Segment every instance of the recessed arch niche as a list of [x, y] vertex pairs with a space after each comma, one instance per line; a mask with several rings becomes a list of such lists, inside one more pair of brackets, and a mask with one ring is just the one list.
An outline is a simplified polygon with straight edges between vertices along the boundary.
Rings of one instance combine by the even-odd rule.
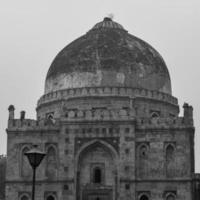
[[[91, 198], [101, 199], [102, 196], [107, 196], [109, 200], [114, 194], [115, 196], [115, 192], [117, 185], [117, 168], [116, 159], [117, 153], [113, 147], [109, 144], [99, 140], [87, 143], [84, 147], [81, 148], [77, 155], [77, 190], [78, 200], [81, 195], [84, 199], [88, 199], [90, 194], [94, 196]], [[102, 185], [105, 190], [102, 190]]]
[[21, 152], [21, 168], [20, 166], [21, 170], [21, 176], [25, 178], [31, 176], [32, 172], [32, 170], [30, 164], [26, 155], [24, 154], [27, 153], [30, 149], [28, 145], [26, 145], [22, 147]]
[[53, 179], [57, 177], [57, 153], [56, 149], [57, 150], [55, 146], [54, 145], [50, 145], [47, 149], [46, 162], [46, 177], [49, 179]]

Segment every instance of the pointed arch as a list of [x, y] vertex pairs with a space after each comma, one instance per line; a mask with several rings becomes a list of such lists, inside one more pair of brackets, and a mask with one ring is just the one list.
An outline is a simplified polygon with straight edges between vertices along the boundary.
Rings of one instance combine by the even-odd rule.
[[54, 196], [50, 195], [45, 199], [48, 200], [56, 200]]
[[29, 198], [25, 195], [21, 197], [20, 200], [29, 200]]
[[20, 195], [19, 200], [30, 200], [30, 196], [26, 193], [24, 193]]
[[84, 195], [84, 189], [85, 191], [87, 185], [113, 185], [115, 189], [116, 188], [118, 184], [118, 165], [116, 165], [116, 161], [118, 156], [118, 154], [114, 147], [110, 144], [106, 142], [99, 139], [95, 139], [92, 141], [88, 142], [80, 147], [76, 154], [75, 161], [76, 159], [76, 167], [75, 171], [76, 175], [76, 184], [77, 198], [80, 198], [79, 195], [82, 191]]
[[151, 118], [159, 118], [159, 116], [158, 112], [152, 112], [151, 114]]
[[144, 143], [143, 143], [139, 145], [137, 149], [137, 161], [138, 159], [137, 163], [138, 175], [140, 178], [146, 177], [148, 174], [148, 160], [149, 148], [148, 144]]
[[27, 145], [26, 145], [21, 148], [20, 157], [20, 161], [21, 165], [20, 169], [21, 167], [20, 173], [22, 177], [28, 177], [30, 176], [32, 172], [31, 167], [27, 158], [25, 155], [25, 153], [29, 151], [30, 149], [31, 148]]
[[46, 159], [46, 173], [45, 173], [48, 179], [53, 179], [57, 177], [57, 170], [58, 166], [57, 161], [57, 151], [55, 146], [54, 145], [50, 145], [50, 147], [49, 145], [46, 151], [47, 152]]
[[172, 177], [174, 176], [175, 164], [175, 148], [173, 144], [168, 144], [166, 147], [165, 157], [166, 169], [166, 176], [168, 177]]
[[168, 196], [167, 194], [166, 200], [175, 200], [175, 195], [173, 194], [169, 194]]
[[168, 144], [166, 148], [166, 160], [169, 161], [174, 159], [174, 154], [175, 150], [173, 145], [172, 144]]
[[138, 199], [141, 200], [149, 200], [148, 196], [147, 195], [143, 195]]
[[118, 153], [117, 152], [112, 145], [108, 144], [108, 143], [101, 140], [96, 139], [96, 140], [91, 141], [86, 143], [87, 144], [82, 145], [82, 146], [79, 150], [76, 155], [76, 162], [77, 164], [80, 157], [80, 155], [84, 153], [84, 152], [88, 150], [88, 148], [92, 148], [96, 146], [102, 146], [108, 150], [108, 152], [110, 152], [113, 158], [116, 159], [118, 157]]

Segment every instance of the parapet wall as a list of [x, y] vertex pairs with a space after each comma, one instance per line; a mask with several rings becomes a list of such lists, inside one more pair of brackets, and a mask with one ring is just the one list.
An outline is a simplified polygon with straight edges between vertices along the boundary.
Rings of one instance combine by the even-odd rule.
[[2, 159], [6, 159], [6, 155], [2, 154], [0, 156], [0, 162]]
[[38, 104], [37, 103], [38, 108], [43, 104], [53, 101], [71, 98], [75, 97], [92, 96], [129, 96], [130, 98], [139, 97], [144, 97], [157, 100], [163, 101], [172, 104], [177, 105], [178, 103], [178, 99], [168, 94], [156, 91], [152, 91], [150, 90], [137, 88], [119, 87], [90, 87], [86, 88], [80, 88], [61, 90], [49, 93], [44, 95], [39, 99]]
[[181, 128], [193, 128], [193, 123], [188, 123], [190, 122], [186, 121], [184, 117], [178, 117], [176, 118], [149, 118], [137, 119], [137, 123], [136, 123], [138, 128], [143, 129], [153, 129], [157, 128], [160, 129]]
[[187, 120], [186, 121], [184, 117], [168, 118], [138, 118], [134, 115], [134, 111], [132, 110], [126, 110], [123, 109], [119, 110], [105, 110], [100, 113], [101, 112], [94, 112], [91, 110], [77, 111], [69, 111], [68, 114], [60, 119], [51, 119], [41, 120], [37, 121], [37, 120], [26, 119], [22, 120], [20, 119], [13, 119], [8, 121], [8, 130], [37, 130], [41, 129], [50, 130], [58, 130], [60, 122], [69, 123], [95, 122], [100, 121], [98, 122], [109, 121], [128, 121], [131, 123], [135, 124], [137, 128], [144, 129], [158, 129], [181, 128], [193, 128], [193, 123]]
[[8, 130], [34, 130], [45, 129], [50, 130], [54, 129], [57, 130], [59, 126], [59, 121], [57, 120], [50, 121], [48, 120], [40, 120], [26, 119], [20, 120], [22, 119], [11, 119], [9, 120], [8, 121]]

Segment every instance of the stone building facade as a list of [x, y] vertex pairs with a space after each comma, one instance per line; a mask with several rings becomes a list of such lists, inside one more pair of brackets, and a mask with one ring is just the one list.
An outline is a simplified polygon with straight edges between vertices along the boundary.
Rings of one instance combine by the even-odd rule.
[[23, 110], [20, 119], [14, 119], [14, 106], [9, 106], [9, 116], [7, 132], [8, 141], [7, 150], [6, 195], [6, 200], [29, 200], [31, 196], [31, 189], [32, 171], [24, 154], [35, 144], [47, 153], [45, 158], [37, 170], [36, 195], [36, 200], [163, 200], [196, 200], [198, 191], [194, 188], [199, 187], [199, 175], [194, 173], [194, 141], [193, 108], [185, 102], [183, 116], [179, 116], [179, 107], [177, 99], [172, 96], [170, 76], [166, 65], [160, 54], [152, 47], [142, 40], [130, 34], [119, 24], [106, 17], [102, 22], [98, 23], [84, 35], [65, 47], [56, 57], [52, 63], [47, 74], [44, 94], [39, 100], [37, 106], [37, 120], [27, 119]]

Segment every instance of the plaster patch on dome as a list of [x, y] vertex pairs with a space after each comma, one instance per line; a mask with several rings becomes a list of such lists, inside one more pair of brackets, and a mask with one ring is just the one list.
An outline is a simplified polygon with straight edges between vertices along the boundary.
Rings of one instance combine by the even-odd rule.
[[139, 77], [142, 78], [145, 76], [145, 71], [146, 73], [145, 66], [140, 63], [139, 64], [138, 66], [141, 68], [139, 68], [140, 70]]
[[140, 43], [141, 42], [139, 42], [135, 40], [135, 41], [130, 38], [127, 38], [126, 40], [128, 48], [131, 50], [134, 50], [136, 47], [142, 51], [146, 50], [145, 49]]
[[171, 92], [172, 94], [171, 83], [170, 81], [166, 79], [166, 81], [162, 88], [161, 88], [158, 90], [165, 93], [169, 93], [170, 90], [170, 94]]
[[157, 53], [159, 52], [157, 52], [151, 48], [148, 48], [148, 50], [152, 53], [155, 58], [157, 56], [162, 57]]
[[96, 86], [100, 86], [101, 85], [102, 77], [102, 72], [98, 70], [97, 69], [96, 73], [86, 72], [75, 72], [68, 74], [62, 74], [57, 76], [52, 79], [48, 79], [46, 82], [45, 91], [45, 93], [49, 93], [50, 92], [67, 88], [82, 87]]
[[116, 78], [117, 82], [121, 84], [124, 84], [125, 78], [125, 77], [124, 73], [117, 73]]

